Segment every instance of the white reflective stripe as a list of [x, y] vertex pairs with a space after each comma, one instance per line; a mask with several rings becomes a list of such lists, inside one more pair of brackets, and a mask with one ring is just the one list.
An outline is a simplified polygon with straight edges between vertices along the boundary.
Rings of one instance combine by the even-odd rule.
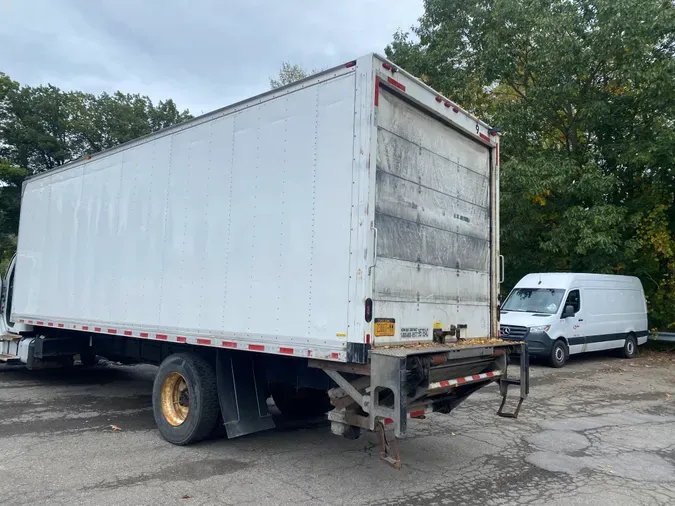
[[430, 389], [444, 388], [454, 386], [481, 381], [489, 379], [493, 379], [502, 375], [501, 371], [489, 371], [489, 372], [448, 380], [446, 380], [434, 383], [430, 383], [429, 388]]

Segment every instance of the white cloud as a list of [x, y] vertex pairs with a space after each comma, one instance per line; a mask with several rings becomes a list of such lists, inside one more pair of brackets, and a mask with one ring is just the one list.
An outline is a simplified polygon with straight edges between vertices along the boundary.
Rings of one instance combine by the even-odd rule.
[[322, 0], [98, 0], [4, 0], [0, 9], [0, 47], [4, 48], [0, 70], [22, 83], [34, 85], [50, 82], [64, 89], [80, 89], [93, 92], [121, 90], [146, 94], [155, 100], [172, 97], [180, 107], [188, 107], [197, 115], [267, 90], [268, 78], [276, 73], [282, 61], [289, 61], [310, 69], [335, 65], [373, 51], [381, 53], [397, 28], [408, 29], [423, 12], [422, 0], [343, 0], [335, 3]]

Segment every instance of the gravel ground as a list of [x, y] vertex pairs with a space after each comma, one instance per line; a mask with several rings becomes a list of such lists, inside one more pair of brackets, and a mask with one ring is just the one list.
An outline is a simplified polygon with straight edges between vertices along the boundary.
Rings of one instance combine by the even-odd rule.
[[163, 441], [155, 428], [150, 406], [153, 366], [121, 367], [110, 365], [87, 370], [32, 372], [0, 367], [0, 470], [3, 505], [38, 504], [155, 504], [168, 505], [246, 504], [333, 504], [438, 505], [449, 504], [646, 505], [675, 504], [675, 397], [675, 364], [669, 355], [646, 353], [631, 362], [598, 354], [575, 358], [561, 371], [533, 365], [530, 396], [516, 421], [494, 416], [500, 398], [494, 385], [477, 393], [450, 415], [433, 415], [413, 423], [400, 445], [404, 468], [397, 472], [380, 461], [372, 434], [353, 442], [331, 435], [325, 422], [293, 424], [281, 422], [279, 429], [232, 440], [213, 440], [189, 447], [175, 447]]

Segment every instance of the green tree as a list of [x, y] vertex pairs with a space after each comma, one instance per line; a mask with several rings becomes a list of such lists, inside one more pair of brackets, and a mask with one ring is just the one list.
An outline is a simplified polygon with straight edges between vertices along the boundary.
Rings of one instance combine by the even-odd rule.
[[0, 72], [0, 267], [6, 264], [16, 246], [21, 186], [25, 177], [58, 167], [83, 156], [109, 148], [191, 118], [189, 111], [180, 111], [171, 99], [154, 104], [147, 96], [120, 93], [95, 95], [74, 91], [64, 91], [52, 85], [34, 87], [21, 85]]
[[275, 89], [287, 85], [304, 78], [308, 77], [310, 74], [297, 64], [291, 64], [287, 62], [283, 62], [280, 69], [277, 77], [269, 79], [270, 88]]
[[641, 278], [650, 302], [652, 324], [662, 327], [675, 326], [675, 205], [675, 8], [670, 0], [425, 0], [425, 12], [413, 34], [397, 33], [387, 51], [388, 56], [458, 102], [503, 129], [502, 156], [502, 249], [508, 259], [507, 286], [524, 274], [535, 271], [566, 270], [635, 274]]

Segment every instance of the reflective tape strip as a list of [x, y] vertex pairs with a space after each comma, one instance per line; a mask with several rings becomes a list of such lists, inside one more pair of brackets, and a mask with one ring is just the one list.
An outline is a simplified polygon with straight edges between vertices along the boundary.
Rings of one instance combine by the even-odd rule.
[[501, 371], [489, 371], [489, 372], [447, 380], [429, 384], [429, 390], [443, 388], [458, 386], [464, 384], [487, 380], [495, 378], [501, 376]]
[[42, 320], [38, 321], [19, 319], [18, 322], [25, 322], [30, 324], [37, 323], [42, 326], [72, 329], [110, 335], [124, 336], [130, 338], [138, 338], [185, 344], [214, 347], [299, 357], [308, 357], [327, 360], [347, 362], [347, 355], [345, 350], [335, 351], [323, 348], [318, 348], [281, 346], [274, 344], [250, 342], [249, 336], [244, 340], [238, 341], [237, 336], [227, 337], [174, 335], [170, 334], [111, 327], [97, 327], [89, 323], [82, 324], [78, 323]]

